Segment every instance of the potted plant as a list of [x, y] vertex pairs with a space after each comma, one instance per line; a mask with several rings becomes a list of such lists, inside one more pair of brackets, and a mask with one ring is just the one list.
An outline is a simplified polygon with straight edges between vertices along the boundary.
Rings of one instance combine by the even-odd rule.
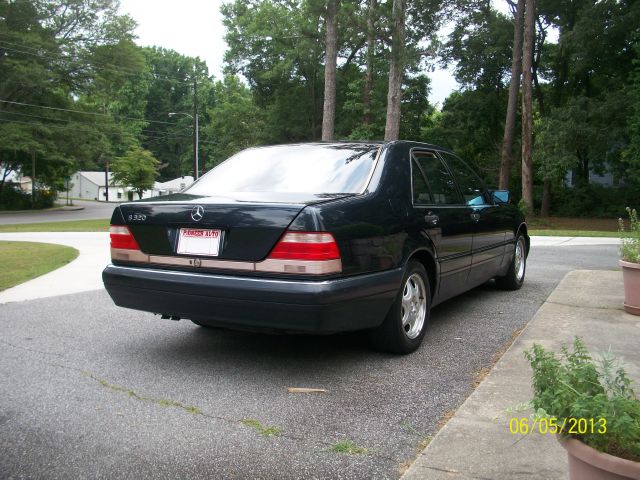
[[623, 220], [619, 218], [619, 229], [621, 236], [621, 258], [619, 262], [623, 272], [623, 279], [625, 295], [624, 308], [626, 312], [636, 315], [640, 315], [640, 223], [638, 220], [637, 211], [628, 207], [626, 208], [629, 218], [629, 229], [625, 230]]
[[556, 433], [561, 444], [568, 451], [569, 465], [569, 478], [573, 480], [605, 479], [640, 479], [640, 402], [631, 387], [631, 382], [622, 366], [609, 352], [604, 353], [598, 363], [592, 358], [581, 339], [576, 336], [572, 352], [564, 345], [559, 356], [537, 344], [524, 353], [533, 370], [533, 397], [531, 401], [539, 421], [546, 420], [548, 426], [556, 426], [547, 433]]

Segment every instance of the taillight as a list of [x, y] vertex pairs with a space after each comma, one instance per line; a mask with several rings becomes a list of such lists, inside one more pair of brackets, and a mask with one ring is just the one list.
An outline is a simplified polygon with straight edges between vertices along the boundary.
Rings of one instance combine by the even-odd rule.
[[110, 245], [112, 249], [140, 250], [140, 248], [127, 226], [111, 225], [110, 228]]
[[336, 242], [332, 234], [325, 232], [297, 232], [287, 231], [281, 238], [264, 261], [255, 264], [255, 271], [310, 275], [323, 275], [339, 273], [343, 270], [340, 253]]
[[294, 260], [309, 261], [323, 261], [340, 259], [340, 253], [334, 238], [330, 233], [322, 232], [286, 232], [272, 250], [268, 257], [270, 259]]

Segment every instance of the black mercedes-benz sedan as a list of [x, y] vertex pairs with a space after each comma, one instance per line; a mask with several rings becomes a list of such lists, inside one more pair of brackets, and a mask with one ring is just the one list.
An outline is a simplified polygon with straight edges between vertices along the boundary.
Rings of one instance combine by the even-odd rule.
[[523, 215], [509, 201], [509, 192], [488, 190], [472, 169], [453, 153], [433, 145], [404, 141], [293, 144], [246, 149], [217, 166], [180, 194], [122, 204], [113, 211], [110, 230], [112, 263], [103, 272], [104, 285], [118, 306], [156, 313], [171, 319], [186, 318], [203, 327], [318, 333], [367, 330], [375, 348], [406, 354], [416, 349], [423, 339], [432, 306], [493, 279], [498, 287], [518, 290], [524, 281], [529, 239]]

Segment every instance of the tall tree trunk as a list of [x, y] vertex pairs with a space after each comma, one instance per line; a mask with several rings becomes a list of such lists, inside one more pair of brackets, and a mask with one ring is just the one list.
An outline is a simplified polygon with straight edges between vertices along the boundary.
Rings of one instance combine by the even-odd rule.
[[393, 0], [393, 8], [392, 12], [393, 22], [392, 44], [391, 55], [389, 70], [389, 81], [387, 101], [387, 113], [384, 139], [387, 141], [396, 140], [399, 138], [401, 111], [401, 89], [404, 71], [405, 41], [405, 22], [406, 0]]
[[535, 31], [535, 0], [526, 0], [524, 28], [523, 55], [523, 84], [522, 107], [522, 197], [529, 213], [534, 215], [533, 204], [533, 180], [532, 147], [533, 136], [532, 127], [532, 84], [533, 80], [532, 75], [533, 50]]
[[[539, 115], [543, 118], [546, 114], [543, 92], [540, 85], [537, 72], [540, 64], [541, 54], [546, 37], [546, 31], [544, 30], [539, 17], [538, 16], [536, 23], [538, 26], [538, 33], [536, 43], [536, 51], [532, 66], [532, 71], [535, 95], [537, 100]], [[543, 184], [543, 189], [540, 216], [545, 218], [550, 216], [551, 202], [551, 194], [552, 186], [551, 179], [545, 177]]]
[[367, 23], [367, 47], [366, 70], [365, 84], [363, 94], [363, 124], [370, 125], [372, 120], [371, 111], [371, 96], [373, 88], [373, 78], [374, 74], [373, 69], [373, 65], [375, 49], [375, 15], [377, 7], [377, 0], [370, 0]]
[[532, 70], [535, 95], [537, 100], [540, 116], [543, 117], [546, 115], [544, 98], [544, 95], [538, 79], [538, 70], [540, 63], [542, 49], [546, 39], [546, 32], [543, 27], [539, 17], [537, 17], [536, 22], [538, 26], [538, 35], [536, 36], [535, 53], [532, 66]]
[[324, 100], [322, 130], [322, 141], [328, 141], [334, 140], [335, 115], [336, 93], [336, 74], [337, 52], [337, 12], [338, 0], [328, 0], [327, 4], [326, 21], [326, 52], [325, 71]]
[[576, 170], [577, 173], [576, 178], [576, 186], [585, 186], [589, 184], [589, 175], [590, 171], [588, 155], [583, 149], [577, 149], [578, 164]]
[[513, 141], [515, 132], [518, 98], [522, 68], [522, 59], [523, 29], [525, 0], [518, 0], [516, 11], [514, 17], [514, 38], [512, 54], [511, 79], [510, 83], [508, 103], [502, 147], [499, 181], [499, 189], [509, 189], [510, 172], [513, 161]]
[[541, 214], [540, 212], [541, 217], [550, 217], [551, 197], [551, 181], [548, 179], [544, 179], [543, 190], [541, 209]]

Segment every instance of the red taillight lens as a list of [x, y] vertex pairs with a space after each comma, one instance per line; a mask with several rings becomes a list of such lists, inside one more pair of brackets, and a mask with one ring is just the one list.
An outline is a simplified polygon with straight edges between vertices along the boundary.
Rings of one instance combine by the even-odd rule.
[[112, 249], [117, 249], [140, 250], [140, 248], [127, 226], [110, 225], [110, 245]]
[[320, 261], [340, 259], [340, 253], [334, 238], [330, 233], [322, 232], [286, 232], [270, 253], [268, 258], [273, 259], [299, 260], [310, 261]]

